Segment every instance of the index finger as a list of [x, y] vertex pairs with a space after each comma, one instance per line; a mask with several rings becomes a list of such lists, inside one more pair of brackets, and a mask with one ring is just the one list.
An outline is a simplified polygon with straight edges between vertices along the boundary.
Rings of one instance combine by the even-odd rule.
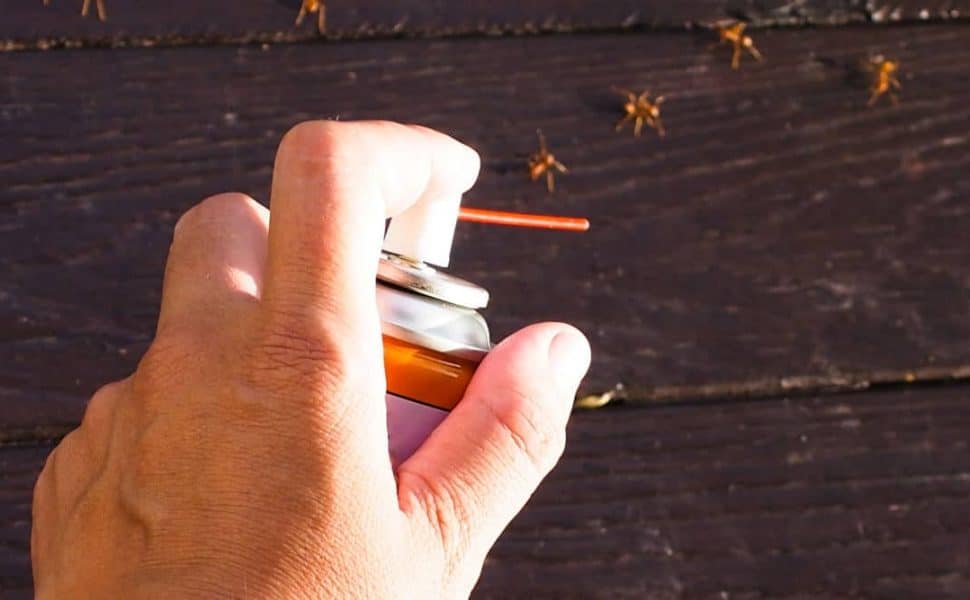
[[479, 170], [479, 157], [472, 149], [443, 134], [421, 127], [385, 122], [337, 122], [317, 121], [301, 123], [287, 133], [278, 150], [272, 186], [269, 244], [263, 302], [272, 315], [282, 315], [305, 336], [339, 336], [346, 340], [380, 331], [375, 300], [375, 279], [385, 220], [417, 202], [458, 197], [473, 185]]

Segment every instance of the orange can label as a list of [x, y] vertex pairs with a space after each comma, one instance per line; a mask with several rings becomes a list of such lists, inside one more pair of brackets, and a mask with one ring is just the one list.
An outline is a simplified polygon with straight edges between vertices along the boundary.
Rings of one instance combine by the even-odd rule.
[[389, 441], [392, 463], [395, 467], [410, 456], [460, 401], [477, 366], [477, 362], [435, 351], [385, 335], [383, 339], [385, 372], [387, 385], [387, 406]]

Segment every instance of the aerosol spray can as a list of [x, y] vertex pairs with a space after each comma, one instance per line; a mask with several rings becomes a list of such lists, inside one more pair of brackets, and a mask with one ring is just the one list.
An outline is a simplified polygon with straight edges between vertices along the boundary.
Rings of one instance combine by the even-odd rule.
[[478, 311], [488, 305], [488, 291], [475, 284], [450, 275], [439, 269], [448, 265], [454, 232], [458, 219], [496, 224], [582, 231], [589, 227], [585, 220], [459, 208], [457, 199], [453, 201], [420, 202], [391, 221], [385, 238], [378, 270], [377, 299], [382, 325], [390, 457], [395, 468], [412, 454], [459, 402], [478, 365], [491, 348], [488, 326]]

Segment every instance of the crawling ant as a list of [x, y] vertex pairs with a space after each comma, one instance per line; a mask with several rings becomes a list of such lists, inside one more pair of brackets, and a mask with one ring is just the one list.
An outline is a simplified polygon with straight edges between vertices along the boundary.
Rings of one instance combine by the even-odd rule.
[[753, 40], [750, 36], [744, 34], [747, 24], [743, 22], [732, 22], [728, 24], [717, 25], [716, 27], [719, 38], [721, 44], [727, 43], [733, 45], [732, 69], [739, 70], [742, 51], [746, 50], [759, 62], [763, 61], [763, 57], [759, 51], [755, 46]]
[[871, 58], [865, 68], [872, 76], [872, 83], [870, 88], [871, 96], [866, 106], [873, 107], [883, 95], [888, 95], [894, 107], [899, 104], [899, 98], [895, 92], [902, 88], [901, 84], [897, 77], [899, 61], [884, 58], [881, 54]]
[[300, 26], [308, 13], [318, 13], [318, 18], [317, 26], [320, 34], [325, 34], [326, 28], [326, 6], [324, 0], [302, 0], [301, 8], [295, 22], [295, 26]]
[[544, 136], [540, 130], [536, 130], [540, 147], [538, 152], [530, 157], [528, 163], [529, 175], [531, 180], [535, 181], [545, 174], [547, 184], [547, 188], [550, 193], [555, 192], [554, 172], [567, 173], [567, 168], [560, 162], [555, 157], [548, 149]]
[[634, 122], [634, 135], [639, 137], [644, 123], [657, 131], [658, 136], [663, 137], [665, 133], [660, 114], [660, 106], [665, 100], [665, 96], [658, 96], [651, 102], [649, 91], [645, 91], [638, 95], [628, 90], [614, 88], [618, 93], [626, 95], [626, 101], [624, 105], [625, 116], [616, 124], [615, 129], [619, 132], [629, 120]]

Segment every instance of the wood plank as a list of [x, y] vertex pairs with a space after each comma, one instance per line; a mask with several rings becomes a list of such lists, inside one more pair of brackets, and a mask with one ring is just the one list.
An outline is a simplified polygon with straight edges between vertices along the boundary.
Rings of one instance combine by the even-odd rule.
[[[888, 29], [769, 31], [757, 38], [769, 61], [732, 73], [727, 56], [684, 34], [547, 37], [492, 40], [388, 41], [273, 48], [180, 48], [152, 51], [88, 51], [0, 54], [0, 140], [0, 196], [0, 391], [7, 428], [76, 423], [84, 401], [98, 385], [131, 371], [153, 334], [162, 271], [173, 224], [182, 211], [207, 195], [236, 188], [265, 201], [275, 145], [289, 125], [309, 117], [388, 118], [422, 123], [453, 133], [484, 153], [484, 171], [468, 205], [591, 216], [594, 228], [587, 234], [532, 233], [467, 225], [458, 230], [454, 271], [491, 289], [494, 301], [486, 313], [497, 338], [530, 321], [557, 319], [578, 323], [594, 341], [594, 365], [585, 390], [601, 391], [621, 382], [647, 396], [652, 389], [774, 381], [782, 391], [800, 375], [831, 383], [888, 371], [890, 381], [907, 379], [909, 373], [965, 373], [970, 361], [970, 231], [968, 149], [970, 133], [967, 29], [958, 25]], [[838, 66], [873, 51], [901, 58], [905, 87], [901, 106], [865, 109], [865, 83], [849, 80]], [[612, 84], [666, 93], [667, 138], [612, 131], [619, 107]], [[524, 163], [540, 126], [570, 171], [554, 196], [524, 178]]]
[[[448, 3], [430, 3], [417, 0], [329, 0], [327, 32], [330, 38], [366, 38], [396, 36], [427, 36], [519, 34], [537, 32], [664, 28], [706, 25], [728, 17], [747, 19], [752, 25], [878, 23], [909, 21], [942, 21], [964, 19], [970, 15], [970, 0], [905, 0], [865, 3], [854, 0], [811, 0], [792, 2], [785, 0], [690, 0], [605, 0], [592, 3], [579, 0], [535, 0], [528, 2], [472, 0]], [[275, 42], [317, 39], [313, 14], [298, 28], [293, 25], [301, 1], [256, 2], [175, 0], [134, 4], [105, 0], [109, 18], [102, 24], [91, 13], [86, 19], [78, 15], [82, 0], [54, 0], [45, 8], [40, 0], [0, 0], [0, 49], [75, 47], [79, 45], [146, 46], [227, 42]]]
[[[810, 597], [963, 598], [970, 592], [970, 452], [968, 446], [970, 386], [954, 386], [901, 391], [702, 406], [697, 405], [611, 409], [574, 415], [564, 460], [497, 544], [488, 560], [476, 598], [805, 598]], [[30, 485], [47, 451], [46, 447], [0, 449], [0, 581], [0, 592], [30, 589], [27, 551]]]
[[713, 406], [666, 407], [653, 410], [620, 409], [574, 416], [565, 460], [495, 547], [479, 587], [479, 598], [650, 598], [965, 597], [970, 587], [970, 476], [968, 387]]
[[9, 447], [0, 449], [0, 595], [4, 598], [32, 598], [32, 581], [29, 550], [32, 492], [34, 482], [51, 447], [46, 446], [20, 447]]

